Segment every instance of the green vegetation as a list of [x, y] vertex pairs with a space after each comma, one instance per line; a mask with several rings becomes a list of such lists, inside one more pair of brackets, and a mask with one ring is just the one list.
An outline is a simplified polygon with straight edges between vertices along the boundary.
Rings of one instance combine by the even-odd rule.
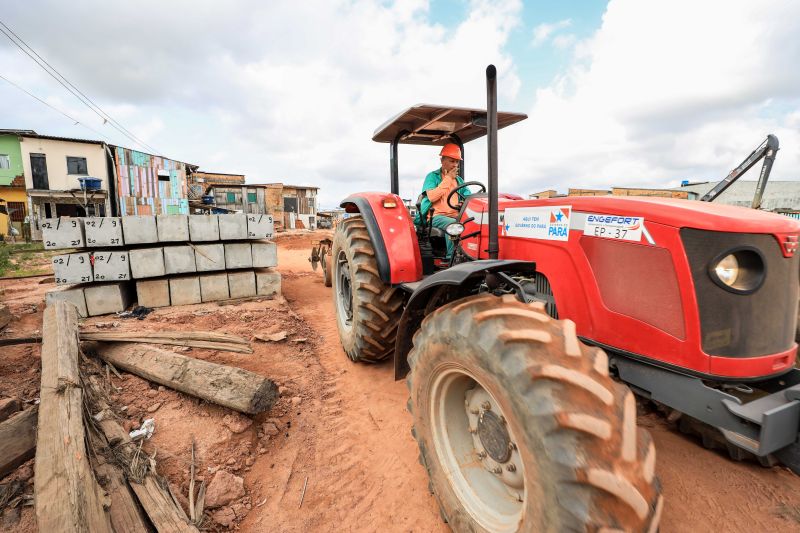
[[50, 252], [44, 252], [42, 243], [28, 243], [18, 244], [0, 243], [0, 277], [18, 277], [48, 273], [50, 268], [49, 263], [49, 256], [53, 254]]

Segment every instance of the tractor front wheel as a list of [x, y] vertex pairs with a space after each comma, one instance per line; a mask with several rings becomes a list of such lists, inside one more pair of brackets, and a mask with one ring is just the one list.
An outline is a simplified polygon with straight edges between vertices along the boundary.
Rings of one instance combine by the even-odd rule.
[[541, 304], [522, 304], [512, 296], [479, 295], [451, 302], [427, 316], [414, 339], [408, 382], [415, 437], [420, 449], [420, 459], [430, 478], [430, 487], [439, 502], [442, 514], [455, 531], [508, 532], [571, 531], [656, 531], [662, 507], [659, 484], [655, 474], [655, 450], [648, 433], [637, 428], [635, 399], [629, 390], [609, 377], [607, 357], [602, 350], [585, 346], [576, 338], [574, 322], [551, 320]]
[[403, 297], [402, 291], [384, 284], [379, 275], [375, 253], [364, 222], [360, 216], [352, 216], [339, 224], [333, 241], [332, 252], [327, 258], [331, 281], [339, 334], [343, 349], [351, 360], [358, 362], [380, 362], [393, 353], [399, 319], [402, 313]]

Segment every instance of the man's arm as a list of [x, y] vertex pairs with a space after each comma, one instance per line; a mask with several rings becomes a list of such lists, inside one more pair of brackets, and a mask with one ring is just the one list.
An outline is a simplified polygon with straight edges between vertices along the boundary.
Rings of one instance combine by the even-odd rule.
[[441, 183], [437, 186], [435, 184], [435, 179], [433, 176], [429, 175], [426, 179], [422, 189], [427, 192], [427, 197], [431, 202], [435, 202], [450, 192], [454, 186], [454, 179], [450, 176], [443, 175]]

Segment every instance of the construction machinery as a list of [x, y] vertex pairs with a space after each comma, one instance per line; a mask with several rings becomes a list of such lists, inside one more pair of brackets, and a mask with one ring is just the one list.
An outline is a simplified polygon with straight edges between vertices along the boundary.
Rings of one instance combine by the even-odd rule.
[[[800, 371], [794, 369], [797, 348], [794, 338], [798, 292], [798, 222], [781, 216], [738, 207], [663, 198], [611, 197], [572, 197], [531, 200], [498, 192], [497, 130], [528, 118], [524, 114], [496, 112], [496, 68], [487, 67], [487, 110], [421, 105], [408, 108], [376, 130], [373, 141], [390, 143], [391, 192], [354, 193], [340, 204], [351, 215], [338, 225], [330, 250], [323, 254], [331, 281], [341, 344], [351, 360], [374, 363], [393, 358], [396, 379], [407, 378], [415, 439], [444, 518], [457, 531], [656, 531], [663, 504], [655, 469], [655, 449], [648, 433], [637, 427], [635, 393], [655, 403], [688, 426], [710, 428], [703, 436], [709, 445], [721, 441], [737, 459], [752, 454], [764, 462], [779, 461], [800, 472]], [[484, 191], [461, 197], [470, 182], [450, 193], [447, 202], [458, 211], [457, 222], [440, 231], [422, 216], [417, 226], [399, 196], [398, 145], [463, 145], [486, 134], [488, 149], [488, 183]], [[453, 239], [456, 253], [446, 258], [442, 239]]]

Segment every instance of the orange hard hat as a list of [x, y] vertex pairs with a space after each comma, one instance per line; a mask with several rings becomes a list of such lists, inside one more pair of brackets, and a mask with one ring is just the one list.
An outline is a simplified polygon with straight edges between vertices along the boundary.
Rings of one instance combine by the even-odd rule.
[[449, 157], [458, 160], [462, 160], [461, 150], [459, 146], [453, 143], [448, 144], [444, 145], [439, 155], [443, 157]]

